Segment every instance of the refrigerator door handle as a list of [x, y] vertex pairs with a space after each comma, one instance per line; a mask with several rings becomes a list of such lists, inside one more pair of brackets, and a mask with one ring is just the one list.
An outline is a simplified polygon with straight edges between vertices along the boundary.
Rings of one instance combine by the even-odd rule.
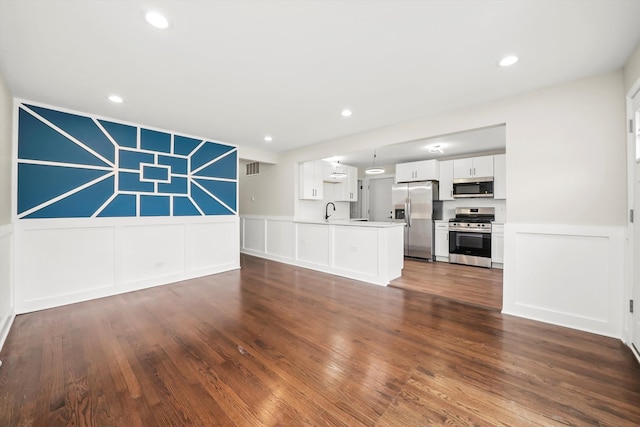
[[411, 227], [411, 199], [409, 198], [406, 199], [405, 208], [405, 215], [408, 228], [409, 227]]

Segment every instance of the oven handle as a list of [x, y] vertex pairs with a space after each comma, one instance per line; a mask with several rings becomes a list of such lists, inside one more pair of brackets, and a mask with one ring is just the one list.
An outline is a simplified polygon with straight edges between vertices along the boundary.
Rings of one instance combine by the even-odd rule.
[[456, 228], [450, 228], [449, 231], [452, 232], [458, 232], [482, 234], [490, 234], [492, 230], [482, 229], [476, 229]]

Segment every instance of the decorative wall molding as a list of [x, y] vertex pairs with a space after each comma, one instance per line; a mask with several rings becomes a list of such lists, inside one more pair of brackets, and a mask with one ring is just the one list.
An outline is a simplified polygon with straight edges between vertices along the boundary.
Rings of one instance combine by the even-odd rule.
[[238, 216], [212, 216], [206, 217], [110, 218], [41, 220], [19, 221], [15, 228], [16, 258], [15, 266], [16, 313], [23, 313], [122, 293], [240, 268], [239, 259]]
[[60, 110], [19, 101], [17, 105], [17, 219], [46, 218], [107, 217], [198, 216], [237, 214], [237, 147], [168, 132]]
[[505, 260], [503, 302], [503, 313], [510, 314], [608, 336], [622, 338], [623, 307], [621, 303], [623, 296], [624, 227], [600, 227], [567, 225], [519, 224], [507, 223], [505, 227]]

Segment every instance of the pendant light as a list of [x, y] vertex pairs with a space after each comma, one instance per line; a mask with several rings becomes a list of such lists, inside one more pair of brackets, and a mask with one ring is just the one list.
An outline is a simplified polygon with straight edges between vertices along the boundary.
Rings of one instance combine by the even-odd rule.
[[383, 168], [375, 166], [376, 156], [376, 152], [374, 149], [374, 153], [372, 167], [366, 169], [365, 173], [368, 174], [380, 174], [385, 172], [385, 170]]
[[340, 179], [345, 177], [348, 175], [343, 171], [341, 170], [340, 165], [338, 160], [335, 167], [335, 168], [333, 172], [330, 176], [332, 178], [336, 178]]

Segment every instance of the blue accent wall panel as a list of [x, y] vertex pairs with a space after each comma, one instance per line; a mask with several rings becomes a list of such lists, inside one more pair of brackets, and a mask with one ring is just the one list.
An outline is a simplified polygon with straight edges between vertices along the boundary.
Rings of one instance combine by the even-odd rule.
[[145, 129], [141, 129], [141, 148], [147, 150], [159, 152], [163, 152], [170, 153], [171, 149], [171, 135], [166, 133]]
[[137, 199], [136, 195], [128, 194], [119, 194], [97, 215], [100, 217], [135, 217], [137, 208], [136, 209]]
[[191, 159], [191, 170], [192, 172], [205, 165], [224, 154], [231, 152], [235, 148], [224, 145], [211, 142], [207, 142], [201, 147], [192, 154]]
[[170, 197], [164, 196], [140, 196], [140, 212], [141, 216], [170, 216]]
[[65, 167], [35, 164], [18, 164], [18, 208], [19, 212], [25, 212], [39, 205], [43, 204], [77, 188], [85, 185], [92, 181], [109, 173], [108, 171]]
[[51, 204], [44, 208], [36, 211], [26, 218], [44, 218], [59, 217], [62, 215], [72, 215], [75, 217], [91, 217], [98, 209], [103, 204], [112, 196], [114, 187], [114, 177], [111, 176], [103, 180], [55, 203]]
[[117, 144], [121, 147], [137, 148], [137, 128], [129, 125], [125, 125], [102, 120], [99, 120], [100, 124], [104, 127], [108, 134], [115, 140]]
[[78, 145], [68, 138], [47, 125], [24, 110], [20, 110], [18, 131], [19, 135], [18, 155], [20, 159], [31, 160], [39, 160], [60, 163], [70, 163], [75, 164], [108, 167], [109, 165], [88, 151]]
[[203, 141], [191, 138], [175, 135], [174, 138], [174, 154], [189, 156]]
[[57, 111], [45, 108], [28, 105], [30, 109], [49, 121], [53, 124], [69, 134], [94, 151], [113, 163], [115, 159], [115, 146], [99, 128], [95, 124], [91, 118]]
[[237, 149], [233, 146], [96, 118], [88, 115], [74, 114], [34, 105], [22, 104], [18, 108], [18, 171], [17, 212], [18, 218], [53, 218], [167, 216], [237, 215]]
[[173, 216], [195, 216], [200, 215], [200, 213], [194, 204], [189, 198], [185, 197], [174, 197], [173, 202]]
[[237, 151], [235, 151], [208, 166], [202, 169], [195, 174], [196, 176], [205, 177], [229, 179], [234, 179], [237, 172]]

